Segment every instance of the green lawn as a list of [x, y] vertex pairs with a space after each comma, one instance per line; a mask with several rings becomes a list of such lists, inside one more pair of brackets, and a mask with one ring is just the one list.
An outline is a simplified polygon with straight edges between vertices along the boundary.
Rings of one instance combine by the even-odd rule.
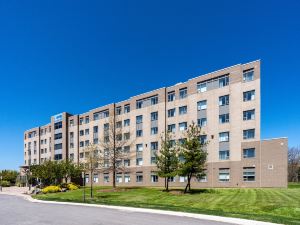
[[[290, 184], [288, 189], [275, 188], [245, 189], [203, 189], [197, 190], [192, 194], [181, 194], [180, 191], [176, 192], [167, 193], [158, 188], [127, 188], [118, 192], [100, 192], [96, 190], [100, 190], [107, 189], [107, 187], [97, 187], [94, 191], [95, 196], [92, 200], [88, 198], [88, 189], [86, 189], [87, 193], [87, 202], [97, 204], [117, 205], [139, 207], [198, 213], [243, 218], [287, 224], [300, 224], [300, 184]], [[82, 189], [64, 193], [48, 194], [41, 194], [34, 197], [43, 200], [63, 201], [82, 202], [83, 190]]]

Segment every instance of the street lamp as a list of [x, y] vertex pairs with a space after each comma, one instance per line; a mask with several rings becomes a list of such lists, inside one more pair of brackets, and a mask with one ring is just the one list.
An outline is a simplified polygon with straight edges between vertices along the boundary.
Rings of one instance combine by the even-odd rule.
[[82, 172], [83, 186], [83, 202], [85, 202], [85, 172]]

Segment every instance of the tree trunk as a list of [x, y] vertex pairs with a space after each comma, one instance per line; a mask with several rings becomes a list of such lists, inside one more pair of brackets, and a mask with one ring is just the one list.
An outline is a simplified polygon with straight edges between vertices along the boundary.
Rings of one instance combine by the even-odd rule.
[[166, 182], [166, 190], [168, 193], [169, 189], [169, 181], [167, 177]]
[[167, 181], [165, 176], [164, 181], [164, 186], [166, 190], [167, 185]]
[[188, 175], [187, 185], [186, 185], [184, 193], [187, 193], [187, 189], [190, 193], [191, 190], [190, 185], [191, 175]]
[[90, 183], [91, 185], [90, 184], [91, 188], [90, 193], [90, 197], [93, 198], [93, 170], [91, 173], [90, 179]]

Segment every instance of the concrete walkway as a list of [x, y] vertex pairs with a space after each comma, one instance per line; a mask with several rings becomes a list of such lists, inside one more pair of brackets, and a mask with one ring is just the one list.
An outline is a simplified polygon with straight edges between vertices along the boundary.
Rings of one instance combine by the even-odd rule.
[[[183, 217], [197, 219], [200, 221], [213, 221], [220, 222], [226, 224], [250, 225], [271, 225], [275, 223], [273, 223], [256, 221], [243, 219], [215, 216], [199, 214], [180, 212], [169, 211], [163, 210], [148, 209], [142, 208], [127, 207], [119, 206], [99, 205], [95, 204], [89, 204], [77, 203], [65, 202], [45, 201], [34, 199], [29, 195], [24, 193], [28, 192], [28, 188], [10, 187], [8, 188], [3, 188], [3, 190], [0, 194], [18, 196], [23, 198], [33, 203], [49, 204], [60, 205], [76, 206], [107, 209], [131, 212], [132, 213], [144, 213], [162, 215], [179, 217]], [[204, 224], [203, 222], [199, 224]]]

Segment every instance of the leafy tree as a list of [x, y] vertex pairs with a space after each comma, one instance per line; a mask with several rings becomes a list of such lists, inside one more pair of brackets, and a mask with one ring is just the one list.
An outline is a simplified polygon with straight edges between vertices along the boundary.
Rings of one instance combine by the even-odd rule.
[[300, 177], [300, 147], [291, 147], [293, 148], [289, 148], [288, 153], [288, 178], [289, 182], [298, 182]]
[[172, 137], [170, 132], [166, 132], [168, 133], [163, 133], [161, 136], [161, 148], [158, 155], [157, 153], [156, 156], [156, 163], [158, 171], [158, 173], [157, 171], [158, 176], [165, 178], [165, 190], [169, 192], [169, 179], [177, 175], [178, 163], [178, 159], [176, 149], [172, 145], [171, 139]]
[[16, 179], [19, 173], [17, 171], [13, 170], [3, 170], [0, 172], [0, 176], [2, 176], [2, 180], [8, 181], [10, 184], [14, 185], [16, 183]]
[[187, 184], [184, 193], [191, 190], [191, 178], [196, 177], [199, 179], [203, 178], [205, 174], [207, 154], [205, 147], [208, 144], [200, 142], [201, 128], [193, 122], [189, 126], [185, 133], [185, 138], [179, 146], [180, 156], [182, 159], [179, 165], [179, 175], [187, 177]]

